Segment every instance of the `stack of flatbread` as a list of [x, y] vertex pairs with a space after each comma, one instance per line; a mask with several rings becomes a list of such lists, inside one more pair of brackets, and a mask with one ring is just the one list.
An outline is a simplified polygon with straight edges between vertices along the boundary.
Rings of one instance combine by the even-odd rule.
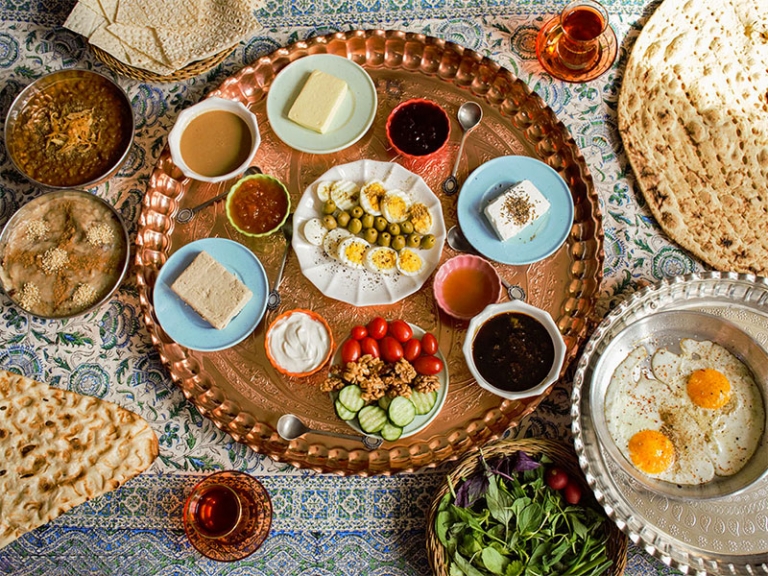
[[233, 46], [260, 28], [253, 12], [262, 5], [263, 0], [79, 0], [65, 23], [65, 27], [88, 38], [91, 44], [100, 48], [123, 63], [161, 75], [169, 75], [192, 62], [207, 58]]
[[764, 0], [664, 0], [643, 29], [630, 55], [619, 101], [619, 127], [627, 153], [641, 189], [657, 221], [672, 239], [716, 269], [768, 275], [768, 2]]
[[0, 549], [25, 533], [52, 520], [68, 510], [94, 497], [115, 489], [150, 466], [158, 454], [158, 439], [146, 421], [137, 415], [110, 402], [51, 387], [46, 384], [5, 371], [0, 371]]

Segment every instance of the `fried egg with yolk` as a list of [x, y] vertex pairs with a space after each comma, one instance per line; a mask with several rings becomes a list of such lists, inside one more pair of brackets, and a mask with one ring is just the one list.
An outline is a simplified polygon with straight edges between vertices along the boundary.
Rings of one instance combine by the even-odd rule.
[[648, 352], [643, 345], [633, 350], [614, 372], [606, 394], [605, 414], [609, 432], [624, 456], [639, 470], [649, 476], [677, 484], [696, 485], [710, 481], [716, 476], [730, 476], [741, 470], [756, 450], [762, 435], [765, 417], [762, 397], [749, 369], [737, 357], [721, 346], [713, 342], [684, 339], [680, 343], [680, 355], [663, 348], [655, 351], [648, 366]]

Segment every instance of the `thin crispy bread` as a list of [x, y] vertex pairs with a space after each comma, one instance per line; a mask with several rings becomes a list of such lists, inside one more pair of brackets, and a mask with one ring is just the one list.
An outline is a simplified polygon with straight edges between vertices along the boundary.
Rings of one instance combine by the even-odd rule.
[[632, 50], [623, 81], [619, 104], [619, 129], [636, 178], [652, 212], [665, 232], [676, 242], [716, 269], [768, 275], [768, 3], [763, 0], [664, 0], [646, 24]]
[[51, 387], [46, 384], [5, 371], [0, 371], [0, 549], [25, 533], [50, 521], [72, 508], [96, 496], [112, 491], [149, 467], [158, 455], [158, 439], [146, 421], [136, 414], [110, 402]]

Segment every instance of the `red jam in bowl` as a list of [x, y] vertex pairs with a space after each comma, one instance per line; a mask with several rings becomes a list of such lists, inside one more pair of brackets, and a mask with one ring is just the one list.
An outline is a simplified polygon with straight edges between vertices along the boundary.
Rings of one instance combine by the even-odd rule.
[[439, 105], [428, 100], [416, 99], [406, 101], [395, 108], [390, 115], [387, 124], [387, 134], [391, 144], [398, 151], [406, 155], [421, 157], [435, 153], [447, 143], [450, 131], [450, 122], [446, 113]]

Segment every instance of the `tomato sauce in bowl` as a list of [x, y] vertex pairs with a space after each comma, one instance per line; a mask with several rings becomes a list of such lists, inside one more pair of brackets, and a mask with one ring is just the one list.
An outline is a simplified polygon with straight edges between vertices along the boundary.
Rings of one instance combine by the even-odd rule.
[[283, 183], [274, 177], [262, 174], [256, 174], [241, 179], [233, 187], [227, 197], [226, 206], [227, 217], [232, 225], [240, 232], [248, 236], [264, 236], [272, 233], [281, 227], [290, 212], [290, 196]]

